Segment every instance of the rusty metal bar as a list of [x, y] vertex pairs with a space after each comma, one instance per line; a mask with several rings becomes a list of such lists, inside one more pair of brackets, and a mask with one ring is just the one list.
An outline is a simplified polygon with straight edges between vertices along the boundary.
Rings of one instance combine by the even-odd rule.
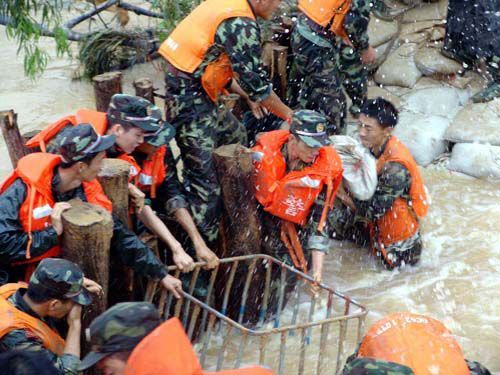
[[[168, 294], [167, 303], [165, 309], [165, 318], [169, 318], [167, 317], [170, 316], [170, 311], [172, 303], [173, 297], [174, 296], [170, 293]], [[176, 268], [171, 269], [176, 271], [174, 275], [174, 277], [179, 278], [180, 272], [181, 271]], [[171, 267], [169, 267], [168, 266], [169, 272]]]
[[341, 367], [343, 354], [345, 338], [346, 338], [347, 325], [347, 321], [342, 319], [339, 323], [340, 326], [339, 333], [338, 349], [336, 367], [335, 374], [339, 373]]
[[244, 287], [242, 297], [239, 314], [238, 318], [238, 322], [241, 324], [243, 320], [245, 311], [246, 303], [246, 301], [248, 297], [248, 292], [252, 278], [253, 274], [255, 270], [257, 259], [253, 259], [248, 269]]
[[[321, 324], [320, 342], [318, 354], [317, 367], [316, 375], [321, 375], [323, 368], [323, 354], [326, 349], [326, 347], [328, 340], [328, 335], [329, 331], [330, 323], [326, 323], [322, 325]], [[332, 293], [328, 293], [326, 312], [325, 320], [331, 317], [333, 302], [333, 297]]]
[[274, 326], [276, 328], [278, 328], [280, 324], [280, 319], [283, 307], [285, 290], [286, 284], [286, 272], [285, 268], [281, 267], [280, 286], [280, 291], [278, 305], [278, 312], [277, 310]]
[[261, 326], [264, 324], [265, 319], [267, 312], [269, 300], [270, 292], [271, 275], [273, 263], [271, 262], [267, 262], [266, 272], [265, 287], [263, 298], [263, 300], [261, 308], [259, 312], [259, 320], [258, 325]]
[[235, 261], [231, 267], [229, 279], [226, 285], [226, 286], [223, 299], [223, 304], [221, 309], [221, 313], [224, 315], [226, 314], [227, 310], [229, 295], [232, 285], [234, 281], [235, 274], [239, 264], [239, 261]]
[[197, 321], [201, 308], [199, 305], [195, 305], [192, 312], [190, 321], [189, 322], [188, 336], [190, 341], [192, 341], [192, 338], [194, 330], [196, 326]]
[[209, 315], [207, 330], [204, 336], [203, 348], [201, 353], [200, 362], [202, 367], [206, 366], [205, 365], [206, 355], [211, 336], [215, 322], [216, 318], [216, 316], [212, 314]]
[[269, 335], [261, 335], [259, 339], [259, 364], [262, 365], [266, 362], [265, 361], [266, 348]]
[[150, 302], [152, 303], [153, 301], [154, 296], [157, 289], [158, 281], [153, 280], [149, 280], [148, 282], [146, 291], [145, 296], [145, 301]]
[[357, 339], [357, 343], [360, 343], [362, 339], [362, 334], [363, 336], [365, 321], [366, 315], [365, 315], [358, 317], [358, 326]]
[[[300, 304], [301, 288], [302, 290], [301, 282], [299, 281], [296, 285], [294, 298], [295, 302], [291, 323], [291, 325], [296, 325]], [[293, 336], [294, 331], [290, 331], [290, 335]]]
[[280, 347], [279, 361], [278, 370], [278, 375], [283, 375], [284, 373], [285, 354], [286, 350], [286, 336], [287, 334], [285, 331], [281, 332]]
[[[313, 321], [314, 314], [315, 310], [316, 302], [316, 297], [314, 294], [311, 298], [311, 303], [308, 318], [308, 322]], [[307, 331], [306, 342], [308, 344], [310, 344], [311, 338], [312, 327], [309, 327]]]
[[300, 351], [299, 360], [298, 371], [298, 375], [302, 375], [304, 372], [305, 358], [306, 348], [307, 338], [306, 333], [306, 329], [302, 328], [300, 331], [301, 332]]
[[233, 328], [233, 326], [231, 325], [227, 325], [226, 333], [225, 333], [223, 342], [222, 347], [219, 351], [218, 357], [217, 360], [216, 371], [218, 371], [222, 368], [227, 347], [231, 338], [231, 332]]
[[[207, 291], [207, 296], [205, 302], [208, 306], [210, 304], [210, 300], [214, 285], [218, 273], [219, 267], [218, 265], [217, 267], [213, 269], [211, 275], [208, 288]], [[203, 336], [205, 331], [208, 312], [208, 310], [204, 309], [203, 308], [203, 312], [200, 327], [200, 331], [202, 336]]]
[[244, 333], [240, 341], [240, 343], [237, 356], [235, 363], [235, 367], [236, 369], [240, 368], [241, 364], [241, 359], [243, 355], [243, 352], [247, 344], [248, 338], [248, 334], [246, 333]]
[[[193, 272], [190, 283], [189, 288], [189, 294], [192, 296], [198, 279], [201, 268], [197, 267]], [[182, 323], [185, 328], [187, 328], [187, 321], [189, 314], [189, 310], [191, 302], [189, 299], [184, 305], [184, 309]]]

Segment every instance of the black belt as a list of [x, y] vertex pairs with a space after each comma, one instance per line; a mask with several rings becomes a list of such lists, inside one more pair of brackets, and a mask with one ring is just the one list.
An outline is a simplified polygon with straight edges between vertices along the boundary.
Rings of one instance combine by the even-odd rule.
[[320, 25], [308, 17], [307, 15], [303, 14], [304, 18], [306, 22], [313, 32], [317, 33], [318, 35], [323, 36], [327, 38], [335, 40], [336, 36], [337, 35], [326, 28]]
[[194, 78], [190, 75], [178, 69], [170, 63], [171, 62], [166, 61], [166, 67], [168, 71], [169, 72], [173, 75], [177, 77], [190, 80], [194, 80]]

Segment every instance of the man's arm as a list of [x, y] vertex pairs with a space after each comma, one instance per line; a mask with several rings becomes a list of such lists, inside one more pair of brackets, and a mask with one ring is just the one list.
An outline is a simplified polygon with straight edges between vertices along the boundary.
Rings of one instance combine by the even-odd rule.
[[[20, 208], [26, 197], [27, 189], [24, 183], [19, 179], [14, 182], [0, 197], [0, 227], [0, 262], [7, 264], [16, 261], [21, 261], [26, 259], [26, 252], [28, 241], [28, 235], [24, 230], [20, 221], [19, 216]], [[32, 232], [32, 242], [30, 250], [32, 257], [41, 255], [58, 243], [58, 236], [54, 228], [50, 226], [46, 229]]]

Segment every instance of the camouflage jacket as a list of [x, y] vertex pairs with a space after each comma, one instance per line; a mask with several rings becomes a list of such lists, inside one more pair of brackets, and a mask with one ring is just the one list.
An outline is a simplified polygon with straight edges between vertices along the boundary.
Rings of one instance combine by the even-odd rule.
[[167, 72], [167, 81], [173, 79], [178, 81], [178, 86], [184, 88], [186, 92], [200, 92], [202, 89], [200, 80], [208, 64], [214, 61], [224, 52], [228, 55], [231, 61], [233, 70], [238, 77], [238, 82], [242, 88], [254, 102], [266, 99], [270, 94], [272, 89], [272, 85], [267, 77], [267, 72], [263, 67], [261, 61], [261, 32], [257, 22], [249, 18], [239, 17], [235, 17], [227, 20], [221, 23], [218, 28], [215, 37], [215, 42], [208, 50], [201, 65], [189, 76], [193, 79], [185, 77], [172, 75], [172, 73]]
[[[19, 178], [0, 196], [0, 204], [2, 208], [0, 215], [0, 265], [7, 268], [12, 261], [25, 260], [28, 237], [19, 220], [19, 210], [27, 195], [27, 187]], [[111, 255], [117, 257], [126, 265], [131, 267], [140, 274], [150, 278], [160, 279], [168, 275], [165, 267], [148, 247], [113, 214], [114, 230], [111, 245]], [[58, 235], [51, 226], [46, 229], [32, 232], [31, 256], [39, 256], [58, 243]], [[84, 201], [88, 201], [82, 186], [62, 194], [57, 191], [55, 187], [59, 184], [60, 178], [56, 170], [52, 182], [52, 192], [55, 202], [67, 201], [76, 197]]]
[[[64, 354], [58, 356], [45, 348], [41, 340], [27, 330], [18, 329], [10, 332], [0, 339], [0, 352], [4, 352], [13, 350], [34, 351], [41, 353], [49, 359], [54, 365], [57, 370], [57, 374], [62, 374], [75, 375], [79, 373], [78, 368], [80, 362], [79, 358], [72, 354]], [[40, 318], [26, 303], [22, 297], [21, 291], [18, 291], [8, 299], [17, 309], [34, 317], [43, 321], [56, 332], [55, 321], [49, 318]]]
[[[344, 20], [344, 29], [354, 47], [356, 49], [361, 51], [369, 47], [369, 42], [367, 30], [370, 17], [371, 3], [369, 0], [352, 0], [351, 7]], [[333, 42], [340, 44], [341, 40], [337, 36], [336, 40], [332, 40], [331, 34], [327, 33], [321, 34], [314, 31], [309, 24], [309, 22], [305, 16], [303, 15], [298, 17], [296, 27], [298, 32], [305, 38], [317, 45], [325, 47], [332, 46]]]

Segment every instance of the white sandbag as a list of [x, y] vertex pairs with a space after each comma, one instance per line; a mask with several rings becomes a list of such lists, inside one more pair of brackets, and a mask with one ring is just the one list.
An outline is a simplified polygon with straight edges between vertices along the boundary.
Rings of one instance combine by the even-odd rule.
[[390, 22], [371, 17], [368, 27], [367, 33], [368, 33], [370, 45], [376, 47], [387, 42], [392, 39], [397, 35], [398, 29], [398, 22], [396, 21]]
[[433, 160], [446, 151], [447, 143], [444, 139], [444, 134], [449, 124], [450, 120], [444, 117], [424, 115], [405, 111], [400, 113], [398, 124], [395, 128], [393, 134], [405, 144], [409, 149], [417, 164], [424, 166], [429, 165]]
[[375, 53], [376, 57], [375, 62], [369, 68], [374, 70], [374, 69], [378, 67], [385, 61], [388, 56], [390, 52], [390, 49], [393, 47], [394, 43], [392, 40], [389, 41], [376, 47], [375, 48]]
[[404, 44], [392, 52], [391, 52], [386, 60], [378, 69], [374, 76], [375, 81], [380, 84], [389, 85], [393, 85], [411, 88], [413, 87], [422, 74], [415, 64], [414, 55], [417, 49], [417, 44]]
[[330, 137], [334, 147], [342, 160], [344, 170], [343, 175], [343, 179], [351, 194], [358, 200], [369, 200], [373, 195], [377, 185], [377, 181], [376, 160], [366, 148], [358, 141], [348, 136], [341, 136], [339, 135]]
[[469, 142], [484, 143], [500, 146], [500, 97], [494, 100], [486, 103], [469, 103], [457, 113], [446, 132], [445, 137], [447, 140], [458, 143], [465, 143]]
[[410, 111], [427, 115], [431, 115], [447, 117], [451, 120], [459, 110], [461, 105], [465, 104], [469, 98], [470, 95], [468, 91], [450, 87], [438, 87], [440, 86], [420, 89], [406, 96], [406, 104], [405, 108]]
[[455, 61], [442, 55], [439, 49], [431, 47], [422, 47], [416, 52], [415, 57], [415, 63], [417, 67], [424, 75], [429, 76], [436, 74], [454, 74], [462, 70], [462, 65]]
[[402, 104], [400, 98], [386, 90], [378, 86], [369, 86], [367, 92], [367, 96], [369, 99], [373, 99], [379, 97], [381, 97], [390, 102], [398, 109], [401, 108]]
[[451, 158], [448, 167], [451, 170], [460, 172], [478, 178], [483, 178], [500, 179], [500, 147], [482, 144], [460, 143], [453, 147]]
[[441, 20], [446, 19], [447, 9], [447, 1], [442, 1], [435, 3], [422, 5], [414, 8], [405, 13], [403, 17], [403, 22], [408, 23], [417, 21], [426, 21]]

